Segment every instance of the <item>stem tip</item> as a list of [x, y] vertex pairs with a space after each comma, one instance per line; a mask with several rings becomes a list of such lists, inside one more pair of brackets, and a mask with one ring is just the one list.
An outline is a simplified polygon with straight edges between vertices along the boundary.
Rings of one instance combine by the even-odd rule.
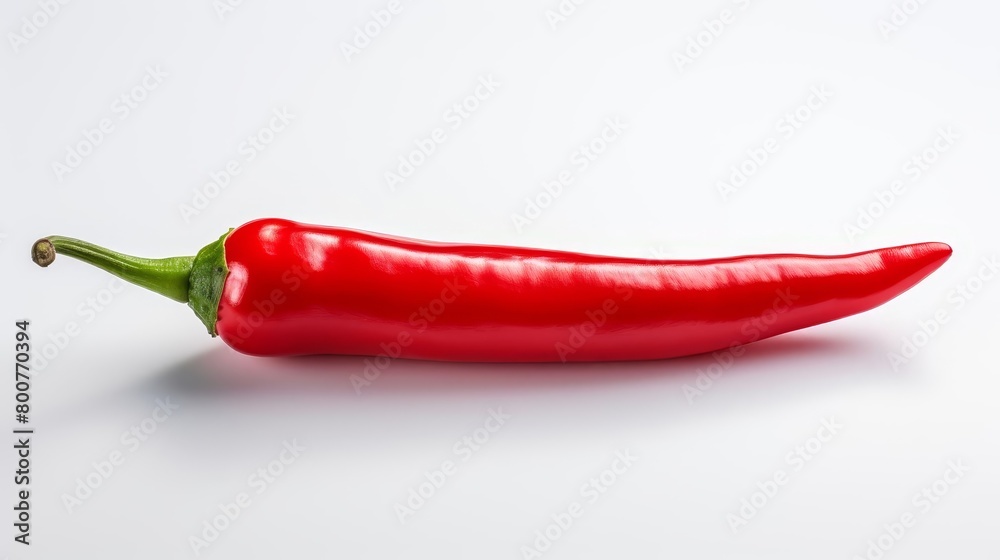
[[31, 254], [33, 262], [42, 267], [46, 267], [54, 261], [56, 256], [56, 251], [51, 241], [47, 238], [42, 238], [35, 242], [35, 243], [32, 247]]

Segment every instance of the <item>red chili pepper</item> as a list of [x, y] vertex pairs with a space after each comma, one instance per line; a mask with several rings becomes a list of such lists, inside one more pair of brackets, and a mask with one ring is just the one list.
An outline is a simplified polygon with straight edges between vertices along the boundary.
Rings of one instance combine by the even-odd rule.
[[50, 237], [37, 241], [32, 251], [34, 262], [47, 267], [58, 251], [98, 266], [124, 279], [189, 304], [211, 332], [238, 351], [254, 355], [351, 354], [442, 360], [515, 362], [659, 359], [701, 353], [743, 344], [862, 312], [892, 299], [941, 266], [952, 252], [944, 243], [922, 243], [839, 256], [779, 254], [685, 261], [609, 257], [539, 249], [426, 242], [346, 229], [308, 225], [277, 219], [260, 219], [233, 230], [192, 257], [151, 260], [122, 255], [72, 238]]

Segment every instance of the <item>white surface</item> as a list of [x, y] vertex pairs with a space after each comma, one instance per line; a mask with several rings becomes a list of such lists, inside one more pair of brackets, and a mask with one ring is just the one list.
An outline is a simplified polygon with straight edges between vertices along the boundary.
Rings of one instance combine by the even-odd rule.
[[[986, 1], [927, 2], [886, 40], [877, 22], [892, 15], [894, 2], [585, 2], [553, 31], [545, 16], [559, 2], [401, 2], [402, 10], [349, 64], [340, 47], [386, 3], [246, 2], [221, 20], [210, 2], [68, 4], [16, 52], [2, 47], [1, 291], [12, 362], [14, 319], [29, 318], [37, 352], [72, 320], [81, 332], [33, 379], [33, 527], [31, 548], [13, 544], [8, 516], [3, 541], [11, 558], [195, 558], [188, 539], [241, 491], [251, 492], [252, 503], [201, 556], [207, 558], [521, 558], [555, 516], [579, 501], [583, 514], [541, 555], [547, 558], [854, 558], [906, 511], [916, 519], [883, 558], [996, 558], [1000, 461], [995, 357], [1000, 280], [988, 282], [960, 309], [951, 291], [975, 278], [982, 259], [997, 256], [997, 162], [1000, 116], [1000, 5]], [[715, 360], [708, 356], [649, 363], [515, 366], [396, 362], [359, 396], [349, 381], [365, 367], [362, 358], [252, 359], [208, 338], [188, 308], [130, 286], [92, 316], [80, 307], [109, 287], [108, 275], [64, 258], [44, 272], [27, 259], [31, 242], [46, 234], [71, 235], [148, 257], [192, 253], [230, 227], [266, 215], [431, 239], [540, 246], [600, 253], [688, 258], [775, 251], [839, 253], [930, 239], [953, 244], [953, 260], [915, 289], [873, 312], [754, 345], [691, 403], [684, 393]], [[571, 170], [573, 181], [542, 216], [518, 233], [510, 217], [562, 170]], [[773, 136], [779, 149], [727, 202], [716, 189], [734, 165]], [[437, 126], [448, 138], [394, 193], [383, 176]], [[447, 459], [458, 471], [403, 525], [393, 508]], [[179, 208], [232, 158], [243, 170], [202, 212], [185, 222]], [[80, 166], [58, 180], [51, 166], [105, 117], [115, 128]], [[62, 498], [116, 449], [126, 460], [81, 506], [68, 513]], [[672, 56], [725, 8], [736, 20], [681, 72]], [[951, 318], [909, 362], [894, 371], [887, 356], [940, 309]], [[898, 177], [906, 189], [861, 236], [850, 240], [843, 227]], [[727, 518], [780, 468], [789, 475], [775, 496], [735, 533]], [[617, 116], [628, 128], [587, 170], [570, 162], [574, 152]], [[181, 406], [133, 453], [119, 437], [167, 398]], [[949, 126], [960, 138], [915, 182], [903, 165]], [[260, 496], [246, 478], [280, 455], [285, 440], [307, 448]], [[283, 107], [294, 117], [266, 149], [249, 163], [239, 146]], [[452, 447], [484, 424], [492, 407], [511, 417], [467, 462]], [[612, 464], [618, 449], [639, 457], [594, 504], [582, 486]], [[912, 497], [944, 474], [951, 460], [971, 469], [927, 512]], [[500, 85], [456, 131], [445, 112], [490, 76]], [[832, 417], [844, 427], [801, 469], [785, 458]], [[834, 93], [790, 139], [780, 119], [808, 99], [815, 85]], [[128, 114], [114, 100], [141, 84], [149, 66], [167, 73]], [[3, 32], [17, 33], [39, 5], [22, 0], [3, 3]], [[11, 377], [0, 394], [3, 411], [14, 408]], [[14, 488], [9, 481], [2, 501], [9, 517]], [[13, 470], [14, 458], [8, 446], [1, 468]]]

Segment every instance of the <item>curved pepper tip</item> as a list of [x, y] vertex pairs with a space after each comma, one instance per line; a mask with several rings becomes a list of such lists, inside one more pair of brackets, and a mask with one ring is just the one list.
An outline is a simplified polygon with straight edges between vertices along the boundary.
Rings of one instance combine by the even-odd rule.
[[949, 244], [941, 242], [928, 242], [915, 245], [914, 248], [918, 250], [936, 265], [939, 266], [945, 262], [951, 257], [953, 250]]
[[940, 242], [924, 242], [899, 247], [892, 260], [909, 263], [902, 268], [915, 275], [915, 281], [919, 281], [937, 270], [951, 257], [953, 250], [950, 245]]

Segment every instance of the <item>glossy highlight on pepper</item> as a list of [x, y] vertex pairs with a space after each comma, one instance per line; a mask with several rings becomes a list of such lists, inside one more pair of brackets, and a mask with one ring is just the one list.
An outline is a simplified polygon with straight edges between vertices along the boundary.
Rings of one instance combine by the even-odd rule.
[[96, 265], [127, 280], [188, 303], [209, 330], [239, 352], [263, 356], [315, 354], [381, 355], [432, 360], [512, 362], [591, 361], [660, 359], [715, 351], [842, 318], [877, 307], [907, 290], [942, 265], [952, 253], [944, 243], [920, 243], [837, 256], [774, 254], [685, 261], [626, 258], [517, 247], [430, 242], [341, 228], [303, 224], [281, 219], [260, 219], [238, 227], [190, 258], [138, 259], [70, 238], [50, 237], [37, 241], [32, 251], [35, 261], [46, 267], [59, 252]]

